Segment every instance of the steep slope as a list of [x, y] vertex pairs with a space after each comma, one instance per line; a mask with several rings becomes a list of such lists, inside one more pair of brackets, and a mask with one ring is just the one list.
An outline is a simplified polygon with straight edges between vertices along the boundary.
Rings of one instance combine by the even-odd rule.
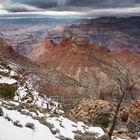
[[140, 18], [138, 17], [121, 18], [113, 17], [100, 17], [102, 18], [92, 19], [88, 20], [83, 23], [75, 25], [76, 24], [74, 24], [69, 27], [68, 26], [68, 30], [71, 30], [72, 33], [80, 37], [84, 37], [85, 39], [89, 41], [96, 42], [99, 46], [107, 48], [112, 51], [119, 52], [126, 50], [128, 50], [134, 52], [140, 52], [140, 48], [139, 43], [140, 45], [139, 37], [140, 31], [140, 27], [139, 22], [140, 24]]
[[19, 54], [13, 50], [12, 46], [8, 45], [3, 38], [0, 38], [0, 57], [4, 59], [11, 60], [22, 61], [25, 62], [23, 61], [27, 62], [25, 61], [30, 62], [31, 62], [29, 59], [24, 56], [23, 56]]
[[[57, 93], [61, 92], [66, 94], [67, 93], [75, 94], [76, 93], [81, 94], [87, 92], [92, 95], [93, 93], [94, 95], [94, 87], [95, 81], [94, 77], [97, 73], [97, 76], [105, 77], [105, 76], [96, 65], [97, 64], [92, 63], [92, 62], [88, 57], [87, 53], [83, 51], [79, 48], [75, 42], [75, 38], [73, 37], [74, 38], [69, 37], [71, 38], [65, 38], [59, 43], [54, 43], [53, 39], [48, 38], [41, 44], [33, 49], [33, 51], [28, 56], [28, 58], [37, 63], [38, 65], [45, 66], [52, 70], [52, 71], [56, 71], [60, 73], [70, 77], [74, 79], [79, 82], [81, 86], [76, 85], [72, 87], [71, 86], [67, 87], [62, 86], [54, 88], [54, 92], [53, 89], [51, 91], [51, 86], [50, 86], [46, 92], [47, 94], [47, 92], [51, 94], [51, 92], [53, 93], [57, 92]], [[82, 44], [82, 39], [81, 42]], [[38, 54], [40, 55], [35, 55]], [[64, 79], [59, 79], [62, 80]]]
[[[10, 139], [18, 140], [22, 138], [24, 140], [32, 140], [30, 139], [39, 140], [45, 140], [43, 139], [51, 140], [59, 140], [67, 138], [73, 140], [78, 131], [82, 133], [87, 132], [97, 134], [96, 137], [101, 137], [104, 133], [102, 129], [98, 127], [89, 127], [81, 122], [74, 122], [63, 116], [64, 116], [64, 111], [61, 110], [61, 105], [56, 102], [40, 93], [35, 90], [32, 85], [34, 81], [32, 77], [36, 75], [26, 75], [26, 77], [23, 77], [22, 72], [18, 73], [19, 67], [17, 64], [11, 63], [9, 64], [1, 61], [0, 68], [0, 125], [0, 130], [1, 132], [0, 139], [12, 140]], [[10, 90], [14, 88], [14, 91]]]
[[62, 93], [85, 94], [88, 96], [92, 95], [95, 97], [99, 97], [98, 93], [101, 88], [106, 88], [110, 84], [112, 85], [114, 82], [110, 79], [110, 75], [112, 75], [111, 68], [115, 72], [117, 72], [116, 66], [117, 67], [119, 68], [122, 64], [124, 66], [124, 70], [129, 64], [130, 68], [133, 72], [134, 66], [138, 71], [140, 67], [139, 61], [140, 57], [138, 53], [133, 53], [128, 51], [116, 52], [110, 52], [110, 50], [105, 48], [102, 48], [96, 44], [88, 41], [83, 38], [77, 37], [71, 37], [67, 38], [63, 38], [63, 40], [59, 43], [55, 43], [52, 38], [46, 38], [44, 42], [34, 47], [33, 51], [28, 55], [28, 58], [32, 60], [34, 62], [43, 67], [45, 66], [53, 71], [57, 71], [58, 72], [66, 75], [74, 79], [79, 82], [81, 86], [70, 87], [70, 86], [67, 88], [63, 86], [58, 87], [54, 87], [49, 84], [45, 89], [47, 94], [48, 93]]
[[[23, 45], [21, 50], [25, 50], [26, 53], [21, 56], [21, 52], [16, 49], [17, 53], [13, 47], [14, 46], [6, 46], [1, 49], [1, 55], [5, 58], [11, 59], [20, 63], [30, 72], [38, 75], [41, 77], [42, 81], [38, 83], [41, 90], [48, 95], [65, 95], [79, 95], [99, 97], [101, 92], [106, 92], [105, 97], [107, 93], [108, 94], [112, 94], [110, 90], [114, 87], [115, 81], [113, 76], [118, 77], [113, 74], [115, 71], [116, 75], [121, 75], [117, 72], [117, 68], [123, 71], [129, 67], [134, 74], [136, 68], [139, 72], [140, 65], [139, 60], [140, 60], [140, 56], [137, 50], [139, 49], [139, 43], [137, 34], [139, 34], [139, 18], [98, 18], [100, 19], [89, 20], [85, 20], [81, 21], [81, 24], [74, 24], [70, 26], [65, 26], [59, 25], [53, 28], [48, 30], [43, 26], [40, 28], [46, 32], [46, 38], [42, 42], [30, 44], [30, 51], [26, 50], [26, 43]], [[138, 83], [136, 91], [139, 92], [139, 83]], [[20, 41], [24, 41], [25, 38], [20, 37]], [[26, 37], [26, 33], [23, 28], [22, 30]], [[31, 41], [35, 37], [31, 35]], [[114, 97], [114, 95], [109, 95], [110, 97]], [[36, 30], [39, 31], [39, 26]], [[126, 68], [122, 68], [123, 65]]]

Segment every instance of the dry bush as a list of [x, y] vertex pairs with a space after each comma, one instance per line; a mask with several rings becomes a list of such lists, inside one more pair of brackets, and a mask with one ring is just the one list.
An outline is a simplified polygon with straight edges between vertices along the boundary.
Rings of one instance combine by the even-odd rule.
[[0, 116], [3, 116], [4, 114], [2, 108], [0, 106]]
[[7, 99], [12, 99], [15, 95], [15, 93], [17, 89], [15, 86], [15, 85], [1, 84], [0, 85], [0, 97]]
[[84, 133], [80, 133], [75, 135], [74, 139], [77, 140], [99, 140], [96, 138], [96, 134], [94, 133], [86, 132]]
[[33, 123], [26, 123], [26, 125], [25, 126], [31, 129], [35, 129], [35, 127]]
[[22, 124], [21, 125], [19, 121], [16, 121], [12, 123], [14, 124], [14, 125], [18, 127], [23, 127]]

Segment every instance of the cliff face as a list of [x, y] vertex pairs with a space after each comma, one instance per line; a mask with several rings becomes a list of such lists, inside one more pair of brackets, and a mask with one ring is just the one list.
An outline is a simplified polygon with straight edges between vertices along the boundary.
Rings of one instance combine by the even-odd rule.
[[[129, 70], [135, 74], [135, 69], [139, 70], [140, 66], [139, 62], [140, 58], [139, 54], [127, 51], [119, 52], [112, 52], [106, 48], [102, 48], [95, 43], [90, 42], [84, 38], [76, 37], [70, 37], [66, 38], [63, 38], [61, 42], [57, 43], [51, 38], [47, 38], [42, 42], [36, 45], [34, 45], [32, 50], [30, 54], [25, 56], [22, 56], [17, 53], [9, 46], [4, 46], [1, 52], [3, 57], [14, 60], [22, 62], [23, 61], [31, 65], [36, 65], [36, 68], [32, 68], [32, 72], [33, 72], [41, 77], [42, 81], [40, 84], [40, 90], [44, 92], [45, 94], [50, 95], [66, 94], [73, 95], [77, 95], [88, 96], [104, 98], [108, 99], [113, 97], [116, 98], [115, 86], [116, 82], [115, 79], [115, 75], [119, 75], [119, 69], [123, 72]], [[139, 93], [139, 87], [134, 91], [135, 97], [139, 96], [138, 91]], [[137, 86], [138, 87], [139, 83]]]
[[[105, 98], [116, 97], [116, 92], [111, 90], [117, 90], [113, 88], [115, 84], [116, 86], [116, 81], [115, 81], [118, 76], [123, 79], [124, 75], [128, 75], [128, 70], [134, 75], [138, 75], [140, 70], [140, 66], [139, 59], [140, 61], [139, 48], [139, 40], [137, 34], [139, 34], [139, 20], [133, 19], [101, 18], [99, 19], [91, 20], [84, 22], [81, 24], [74, 24], [70, 26], [58, 26], [47, 32], [46, 38], [42, 41], [38, 43], [32, 44], [30, 51], [24, 55], [24, 52], [18, 52], [24, 56], [22, 56], [15, 52], [13, 48], [9, 46], [1, 49], [1, 53], [3, 57], [8, 58], [15, 60], [19, 59], [22, 61], [30, 63], [31, 67], [33, 65], [38, 66], [30, 70], [41, 77], [42, 81], [40, 85], [42, 91], [49, 95], [66, 94], [74, 95], [78, 94], [82, 95]], [[134, 91], [136, 97], [139, 90], [139, 82], [138, 81]], [[26, 47], [22, 46], [21, 51], [25, 50], [26, 53]]]
[[0, 57], [4, 58], [8, 60], [15, 60], [19, 61], [17, 60], [21, 61], [30, 62], [30, 60], [26, 57], [21, 55], [14, 51], [15, 50], [11, 47], [13, 46], [8, 45], [1, 37], [0, 39]]
[[[95, 43], [90, 42], [84, 38], [76, 37], [69, 37], [67, 38], [63, 38], [61, 42], [57, 43], [51, 38], [46, 38], [43, 43], [42, 43], [37, 46], [35, 46], [33, 50], [28, 56], [33, 62], [39, 65], [44, 69], [43, 74], [46, 74], [44, 66], [56, 76], [58, 76], [58, 72], [62, 77], [58, 79], [58, 84], [54, 84], [55, 79], [51, 78], [51, 82], [47, 83], [43, 88], [43, 91], [50, 95], [53, 94], [79, 94], [96, 97], [104, 96], [113, 98], [115, 93], [111, 93], [113, 88], [115, 84], [115, 75], [120, 74], [119, 71], [120, 69], [123, 73], [129, 69], [134, 73], [136, 68], [139, 71], [140, 64], [139, 63], [140, 58], [139, 54], [127, 51], [115, 52], [111, 52], [109, 49], [100, 47]], [[72, 85], [66, 84], [61, 85], [62, 81], [66, 80], [66, 77], [74, 80], [79, 83], [78, 85], [73, 83]], [[66, 75], [64, 77], [61, 75]]]
[[[80, 86], [76, 86], [76, 85], [72, 87], [70, 85], [67, 87], [55, 87], [55, 90], [53, 91], [49, 88], [49, 91], [46, 88], [47, 92], [56, 92], [71, 93], [75, 94], [76, 93], [84, 93], [88, 91], [90, 94], [94, 94], [94, 86], [93, 86], [95, 82], [94, 75], [98, 74], [102, 76], [103, 77], [105, 76], [95, 64], [89, 59], [87, 54], [79, 48], [79, 45], [75, 43], [74, 38], [64, 38], [60, 43], [56, 43], [51, 39], [47, 39], [38, 47], [34, 48], [30, 55], [27, 56], [31, 59], [31, 60], [35, 62], [39, 65], [43, 66], [47, 66], [51, 71], [55, 71], [59, 73], [69, 77], [80, 83]], [[59, 80], [64, 80], [63, 78]], [[90, 86], [90, 91], [88, 89]]]
[[139, 46], [140, 40], [139, 42], [140, 27], [139, 22], [140, 24], [140, 19], [138, 18], [98, 18], [100, 19], [90, 20], [82, 24], [77, 25], [73, 25], [68, 28], [68, 30], [79, 36], [81, 36], [87, 39], [87, 40], [95, 42], [99, 45], [103, 47], [105, 47], [111, 50], [111, 51], [115, 51], [119, 52], [121, 51], [128, 50], [134, 52], [140, 52], [140, 44]]

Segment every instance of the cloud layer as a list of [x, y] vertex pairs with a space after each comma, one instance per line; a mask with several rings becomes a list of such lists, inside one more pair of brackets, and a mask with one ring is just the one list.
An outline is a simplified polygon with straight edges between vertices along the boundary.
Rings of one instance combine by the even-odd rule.
[[60, 13], [57, 15], [61, 15], [61, 13], [70, 13], [71, 11], [71, 15], [75, 15], [76, 12], [78, 14], [76, 15], [91, 16], [103, 16], [125, 15], [139, 15], [140, 13], [140, 0], [0, 0], [0, 14], [4, 14], [8, 12], [12, 13], [19, 12], [38, 12], [46, 14], [48, 13], [49, 14], [53, 12], [58, 13]]
[[19, 2], [21, 3], [33, 5], [41, 8], [49, 7], [64, 6], [64, 5], [67, 6], [77, 6], [81, 7], [85, 6], [86, 8], [86, 6], [95, 7], [109, 7], [114, 6], [112, 7], [116, 6], [114, 7], [121, 6], [119, 7], [128, 6], [132, 6], [136, 4], [139, 4], [140, 2], [139, 0], [11, 0], [11, 2], [16, 3], [14, 2]]

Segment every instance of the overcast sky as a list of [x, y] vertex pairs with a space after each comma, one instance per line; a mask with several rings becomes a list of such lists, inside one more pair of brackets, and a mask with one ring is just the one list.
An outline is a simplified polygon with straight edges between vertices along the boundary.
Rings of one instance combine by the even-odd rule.
[[140, 0], [0, 0], [0, 14], [15, 13], [20, 12], [24, 12], [31, 13], [36, 12], [44, 14], [69, 15], [76, 15], [93, 16], [102, 16], [122, 15], [139, 15], [140, 13]]

